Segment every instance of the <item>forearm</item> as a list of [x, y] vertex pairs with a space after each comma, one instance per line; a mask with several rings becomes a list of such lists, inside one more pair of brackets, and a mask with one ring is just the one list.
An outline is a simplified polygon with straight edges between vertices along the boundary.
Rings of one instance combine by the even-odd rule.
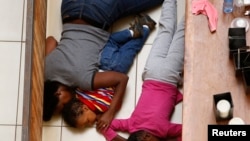
[[126, 90], [127, 82], [128, 81], [127, 78], [123, 78], [126, 80], [119, 82], [121, 83], [117, 84], [116, 88], [115, 86], [114, 96], [110, 105], [109, 110], [111, 112], [114, 114], [119, 110], [123, 101], [124, 95]]
[[128, 80], [129, 79], [127, 75], [121, 73], [110, 71], [108, 72], [102, 72], [96, 73], [94, 83], [95, 81], [94, 89], [106, 87], [113, 87], [114, 89], [114, 96], [112, 99], [108, 112], [112, 114], [113, 114], [117, 111], [121, 104], [124, 96]]
[[107, 141], [125, 141], [126, 139], [121, 136], [117, 134], [117, 131], [123, 132], [126, 133], [124, 132], [129, 132], [128, 129], [128, 125], [129, 119], [114, 119], [107, 130], [104, 130], [102, 133], [105, 137]]
[[105, 129], [110, 123], [114, 117], [116, 113], [122, 102], [126, 88], [128, 80], [128, 76], [124, 74], [117, 72], [109, 71], [107, 72], [100, 72], [96, 73], [94, 81], [94, 89], [102, 88], [107, 87], [113, 87], [114, 89], [114, 96], [111, 102], [109, 109], [98, 119], [97, 126], [97, 130], [100, 130], [98, 131]]

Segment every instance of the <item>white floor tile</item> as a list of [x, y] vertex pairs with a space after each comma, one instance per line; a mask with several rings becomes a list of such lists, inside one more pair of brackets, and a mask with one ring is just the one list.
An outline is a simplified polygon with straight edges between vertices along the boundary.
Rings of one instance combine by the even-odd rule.
[[[61, 127], [43, 127], [43, 131], [42, 136], [42, 138], [43, 136], [42, 141], [62, 141], [60, 140], [61, 138]], [[70, 139], [69, 141], [71, 141]]]
[[47, 2], [47, 26], [46, 35], [49, 36], [54, 36], [57, 40], [58, 41], [60, 40], [62, 27], [61, 14], [61, 1], [63, 0], [50, 0], [48, 1]]
[[144, 45], [143, 50], [138, 54], [137, 67], [137, 76], [136, 81], [137, 79], [136, 84], [136, 104], [141, 94], [142, 88], [142, 74], [144, 67], [146, 63], [146, 60], [151, 49], [152, 45]]
[[15, 139], [16, 127], [14, 126], [0, 126], [0, 134], [1, 140], [6, 141], [17, 141]]
[[133, 111], [133, 110], [135, 106], [135, 93], [134, 95], [136, 87], [135, 81], [136, 83], [136, 61], [134, 61], [134, 63], [130, 70], [128, 74], [129, 78], [129, 79], [126, 90], [125, 95], [120, 111], [117, 113], [116, 118], [125, 118], [130, 116]]
[[171, 118], [171, 121], [175, 123], [182, 123], [182, 107], [183, 103], [181, 101], [180, 103], [176, 105], [175, 109]]
[[0, 26], [0, 40], [11, 41], [21, 41], [22, 29], [23, 8], [23, 0], [11, 0], [3, 1], [4, 0], [0, 1], [1, 8], [0, 9], [0, 15], [1, 19]]
[[17, 111], [17, 107], [19, 79], [20, 62], [21, 50], [21, 43], [15, 42], [9, 42], [11, 43], [4, 42], [0, 42], [0, 70], [1, 70], [0, 77], [0, 85], [1, 83], [0, 92], [0, 115], [2, 115], [0, 118], [0, 124], [16, 124]]
[[62, 141], [73, 141], [71, 140], [78, 141], [88, 140], [95, 141], [105, 141], [104, 137], [101, 134], [97, 133], [95, 128], [89, 128], [88, 130], [74, 129], [76, 128], [72, 129], [74, 128], [63, 127], [62, 130]]
[[43, 123], [44, 126], [61, 126], [62, 124], [62, 120], [61, 115], [54, 115], [50, 121], [44, 122]]
[[186, 7], [185, 3], [186, 5], [186, 0], [178, 0], [177, 3], [177, 20], [180, 21], [185, 15], [185, 5]]

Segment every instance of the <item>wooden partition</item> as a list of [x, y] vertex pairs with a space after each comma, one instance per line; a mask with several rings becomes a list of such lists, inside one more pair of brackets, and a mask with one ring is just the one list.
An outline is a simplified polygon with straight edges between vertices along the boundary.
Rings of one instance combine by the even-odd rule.
[[26, 42], [25, 63], [24, 86], [23, 118], [22, 133], [22, 141], [42, 141], [42, 113], [43, 97], [44, 75], [44, 62], [45, 50], [46, 28], [46, 24], [47, 0], [27, 0], [27, 18], [26, 25], [27, 29], [26, 34]]

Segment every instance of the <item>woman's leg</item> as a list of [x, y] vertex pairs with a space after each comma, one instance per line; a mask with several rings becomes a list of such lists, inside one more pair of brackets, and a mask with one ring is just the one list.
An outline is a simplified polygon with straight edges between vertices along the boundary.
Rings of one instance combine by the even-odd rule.
[[[122, 16], [127, 16], [133, 14], [138, 14], [151, 8], [153, 8], [157, 6], [161, 6], [164, 0], [120, 0], [118, 1], [120, 2], [113, 6], [117, 6], [113, 14], [114, 20], [112, 21], [114, 21]], [[118, 12], [121, 11], [120, 13]], [[118, 13], [120, 14], [117, 14]]]
[[117, 20], [122, 17], [127, 16], [133, 14], [138, 14], [146, 10], [154, 7], [159, 6], [162, 4], [163, 0], [63, 0], [62, 3], [61, 7], [62, 19], [65, 19], [69, 17], [75, 17], [79, 18], [88, 19], [95, 22], [96, 23], [101, 24], [105, 27], [106, 26], [110, 26]]
[[165, 70], [165, 73], [162, 74], [166, 79], [163, 80], [173, 84], [177, 84], [180, 81], [181, 77], [181, 73], [183, 72], [184, 62], [184, 50], [185, 44], [184, 29], [185, 25], [184, 18], [183, 19], [178, 26], [176, 31], [169, 49], [168, 54], [165, 59], [164, 67], [161, 69]]
[[107, 0], [103, 1], [97, 0], [91, 0], [91, 5], [94, 6], [90, 9], [93, 10], [91, 13], [94, 18], [98, 21], [104, 22], [108, 24], [108, 25], [112, 25], [115, 21], [122, 17], [127, 16], [133, 14], [138, 14], [144, 11], [154, 7], [159, 6], [163, 3], [164, 0]]

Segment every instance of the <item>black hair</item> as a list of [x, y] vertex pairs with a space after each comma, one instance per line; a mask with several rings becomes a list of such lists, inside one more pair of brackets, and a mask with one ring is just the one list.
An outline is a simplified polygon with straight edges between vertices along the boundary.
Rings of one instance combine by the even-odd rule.
[[[143, 135], [143, 133], [147, 131], [143, 130], [140, 130], [135, 132], [134, 132], [130, 134], [129, 139], [128, 137], [127, 141], [142, 141], [138, 139]], [[159, 141], [164, 141], [160, 138], [155, 136]]]
[[56, 81], [52, 81], [49, 80], [45, 81], [44, 88], [44, 92], [43, 109], [43, 120], [45, 121], [49, 121], [51, 118], [54, 112], [59, 101], [58, 97], [55, 94], [60, 85], [62, 85], [62, 84]]
[[144, 132], [143, 130], [139, 130], [139, 131], [134, 132], [130, 134], [129, 139], [128, 137], [127, 141], [141, 141], [137, 139], [139, 138], [138, 137]]
[[84, 104], [78, 99], [76, 98], [72, 98], [74, 99], [71, 99], [68, 103], [64, 105], [62, 112], [62, 116], [65, 121], [69, 126], [76, 127], [78, 117], [84, 113], [83, 108], [82, 108]]

